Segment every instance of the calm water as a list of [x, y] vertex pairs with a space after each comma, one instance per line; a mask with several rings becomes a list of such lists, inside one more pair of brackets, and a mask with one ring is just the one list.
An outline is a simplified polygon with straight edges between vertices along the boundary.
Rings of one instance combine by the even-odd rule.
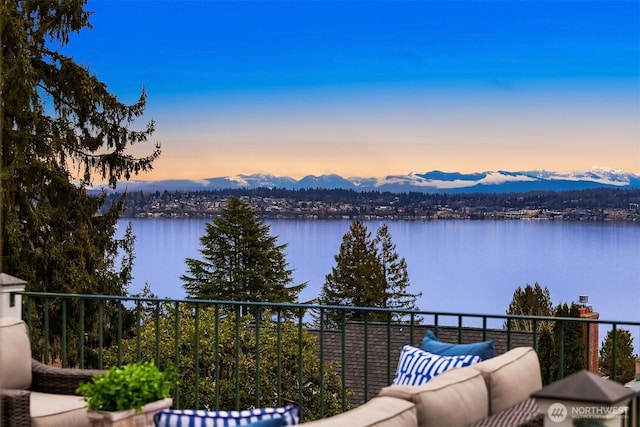
[[[426, 222], [386, 222], [398, 252], [407, 262], [412, 291], [424, 293], [418, 304], [422, 310], [499, 314], [505, 313], [516, 287], [537, 282], [549, 288], [553, 304], [576, 301], [579, 295], [585, 295], [603, 320], [640, 321], [640, 225], [632, 224], [533, 221], [441, 221]], [[204, 234], [206, 220], [160, 219], [133, 219], [133, 232], [137, 237], [135, 253], [134, 279], [130, 292], [137, 292], [147, 281], [155, 294], [161, 297], [181, 298], [185, 295], [179, 277], [186, 272], [184, 258], [200, 258], [200, 237]], [[351, 221], [301, 221], [275, 220], [266, 222], [280, 243], [287, 243], [287, 259], [294, 272], [294, 283], [309, 282], [307, 289], [299, 296], [302, 302], [317, 296], [327, 274], [335, 264], [334, 256], [338, 253], [342, 237], [349, 229]], [[365, 224], [373, 235], [383, 221], [370, 221]], [[121, 220], [121, 230], [129, 220]], [[633, 344], [638, 348], [638, 337]]]

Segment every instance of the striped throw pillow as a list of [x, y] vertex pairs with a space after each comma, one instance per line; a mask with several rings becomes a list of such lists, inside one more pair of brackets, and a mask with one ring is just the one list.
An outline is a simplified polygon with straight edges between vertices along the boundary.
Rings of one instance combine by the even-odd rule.
[[435, 376], [449, 369], [468, 366], [481, 361], [480, 357], [473, 355], [443, 356], [433, 354], [416, 347], [409, 345], [405, 345], [402, 350], [396, 373], [393, 382], [394, 385], [418, 385], [426, 383]]
[[300, 407], [293, 405], [280, 408], [261, 408], [238, 411], [216, 411], [194, 410], [162, 410], [155, 414], [154, 421], [156, 427], [222, 427], [249, 426], [272, 427], [274, 424], [262, 425], [267, 420], [276, 420], [283, 421], [277, 425], [285, 426], [298, 424], [300, 419]]

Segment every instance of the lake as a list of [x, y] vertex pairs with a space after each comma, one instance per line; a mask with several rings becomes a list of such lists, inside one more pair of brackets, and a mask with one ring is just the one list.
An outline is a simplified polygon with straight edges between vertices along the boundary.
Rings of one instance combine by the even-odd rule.
[[[640, 321], [640, 224], [536, 221], [438, 221], [365, 221], [367, 228], [374, 235], [380, 225], [386, 222], [399, 255], [406, 259], [412, 292], [423, 292], [417, 305], [423, 310], [471, 313], [504, 314], [517, 287], [537, 283], [549, 288], [553, 304], [576, 301], [579, 295], [585, 295], [603, 320]], [[204, 234], [206, 219], [132, 219], [133, 232], [136, 236], [134, 278], [130, 292], [138, 292], [147, 281], [153, 292], [160, 297], [181, 298], [185, 296], [179, 277], [186, 272], [184, 258], [200, 258], [200, 237]], [[300, 301], [310, 300], [319, 294], [325, 275], [331, 272], [343, 236], [349, 229], [350, 221], [317, 221], [267, 220], [272, 235], [278, 236], [278, 244], [286, 243], [287, 260], [293, 272], [294, 283], [308, 282], [308, 287], [300, 294]], [[119, 230], [123, 230], [130, 219], [120, 219]], [[636, 352], [639, 343], [635, 337]]]

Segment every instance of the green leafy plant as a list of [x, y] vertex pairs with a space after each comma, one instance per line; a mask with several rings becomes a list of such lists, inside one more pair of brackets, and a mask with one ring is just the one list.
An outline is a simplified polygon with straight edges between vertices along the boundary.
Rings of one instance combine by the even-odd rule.
[[[311, 421], [340, 413], [351, 406], [348, 400], [353, 394], [342, 385], [339, 365], [319, 358], [319, 339], [304, 327], [301, 331], [299, 322], [266, 310], [260, 312], [259, 334], [256, 333], [256, 317], [251, 314], [245, 316], [221, 315], [212, 307], [198, 308], [196, 321], [194, 308], [183, 303], [177, 312], [169, 302], [159, 316], [150, 313], [142, 322], [139, 337], [123, 338], [120, 348], [113, 346], [104, 351], [104, 363], [115, 364], [119, 359], [125, 362], [135, 361], [139, 354], [157, 358], [161, 366], [171, 365], [176, 360], [176, 351], [180, 360], [179, 404], [184, 408], [222, 409], [279, 406], [286, 402], [295, 402], [304, 408], [304, 420]], [[197, 341], [198, 353], [193, 349]], [[343, 394], [347, 401], [343, 407]], [[181, 345], [175, 347], [177, 339]]]
[[88, 410], [113, 411], [119, 411], [131, 409], [141, 412], [142, 406], [148, 403], [170, 397], [171, 388], [178, 383], [177, 374], [173, 368], [163, 372], [152, 361], [127, 364], [121, 367], [113, 367], [102, 374], [95, 375], [90, 382], [81, 384], [76, 390], [88, 403]]

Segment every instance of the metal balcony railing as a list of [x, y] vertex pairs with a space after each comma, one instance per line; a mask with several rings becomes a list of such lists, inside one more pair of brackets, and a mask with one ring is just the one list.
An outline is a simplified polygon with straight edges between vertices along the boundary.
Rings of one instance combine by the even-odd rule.
[[[544, 327], [555, 330], [552, 359], [541, 360], [543, 370], [557, 379], [566, 376], [579, 359], [583, 369], [606, 371], [613, 380], [627, 367], [617, 366], [618, 334], [611, 334], [613, 342], [609, 366], [597, 366], [601, 340], [608, 332], [624, 329], [636, 334], [640, 331], [640, 322], [612, 321], [590, 318], [570, 318], [418, 311], [294, 304], [261, 303], [245, 301], [175, 300], [157, 298], [18, 292], [23, 301], [23, 318], [30, 327], [34, 359], [67, 367], [96, 368], [102, 369], [138, 360], [154, 360], [160, 367], [176, 369], [181, 382], [174, 392], [174, 407], [204, 409], [238, 409], [254, 406], [278, 406], [293, 402], [301, 406], [305, 420], [326, 417], [367, 401], [392, 382], [402, 346], [409, 343], [419, 346], [428, 328], [443, 341], [462, 343], [492, 339], [498, 355], [516, 346], [540, 347]], [[582, 355], [570, 354], [570, 337], [580, 332]], [[638, 407], [638, 396], [633, 404]]]

